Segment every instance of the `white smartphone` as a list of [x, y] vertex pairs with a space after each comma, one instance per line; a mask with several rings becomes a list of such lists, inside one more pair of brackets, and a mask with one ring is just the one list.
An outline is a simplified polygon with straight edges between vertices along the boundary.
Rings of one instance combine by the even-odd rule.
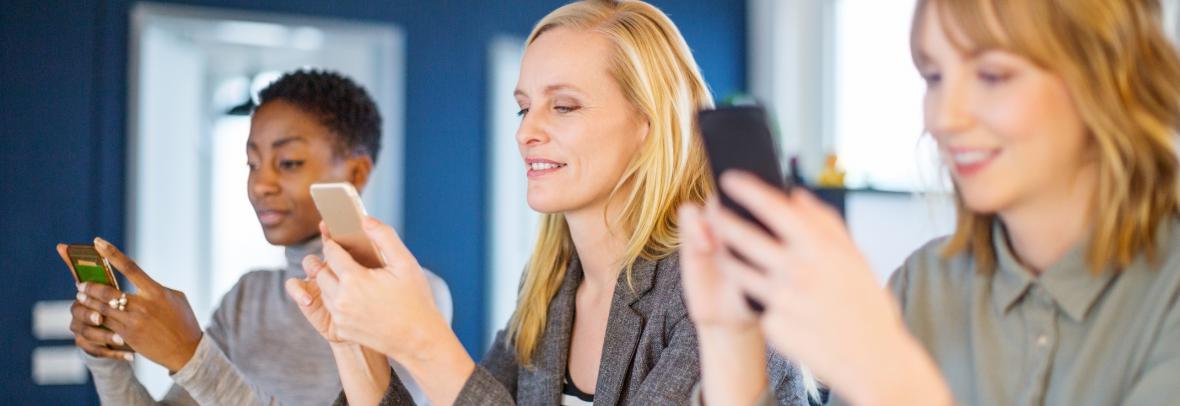
[[350, 253], [359, 264], [371, 268], [383, 267], [385, 263], [384, 259], [375, 245], [366, 235], [362, 227], [362, 221], [367, 215], [360, 197], [353, 185], [349, 183], [318, 183], [311, 185], [310, 189], [313, 200], [327, 227], [332, 239]]

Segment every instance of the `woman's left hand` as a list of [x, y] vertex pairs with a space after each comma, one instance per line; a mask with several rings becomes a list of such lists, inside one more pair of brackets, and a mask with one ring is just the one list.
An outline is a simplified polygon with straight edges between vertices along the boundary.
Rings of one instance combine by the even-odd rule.
[[435, 307], [428, 279], [415, 258], [408, 250], [392, 228], [368, 216], [363, 223], [363, 229], [384, 257], [386, 264], [383, 268], [370, 269], [358, 264], [346, 250], [324, 233], [324, 262], [315, 257], [306, 259], [303, 267], [315, 276], [324, 305], [331, 314], [331, 321], [336, 337], [374, 349], [399, 360], [415, 354], [442, 337], [453, 335], [446, 320]]
[[[906, 384], [922, 384], [922, 394], [936, 397], [946, 392], [934, 364], [904, 328], [896, 301], [881, 287], [835, 211], [806, 191], [798, 190], [789, 195], [744, 173], [726, 173], [720, 182], [724, 191], [770, 229], [773, 235], [715, 204], [706, 211], [706, 221], [721, 245], [730, 247], [741, 259], [726, 249], [717, 265], [746, 292], [764, 304], [766, 309], [761, 318], [762, 329], [771, 344], [787, 356], [809, 367], [836, 390], [858, 402], [901, 399], [892, 396], [905, 396]], [[900, 384], [895, 369], [904, 364], [910, 371]]]

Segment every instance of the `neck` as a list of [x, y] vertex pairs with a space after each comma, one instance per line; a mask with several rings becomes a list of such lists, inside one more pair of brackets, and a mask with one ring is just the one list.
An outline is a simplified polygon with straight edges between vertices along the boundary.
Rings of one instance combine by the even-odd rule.
[[1039, 274], [1062, 259], [1074, 246], [1084, 241], [1090, 233], [1090, 214], [1097, 178], [1094, 166], [1088, 166], [1071, 182], [1062, 183], [1057, 187], [1043, 192], [999, 213], [1007, 232], [1009, 243], [1017, 259], [1035, 274]]
[[302, 259], [308, 255], [322, 256], [322, 242], [318, 234], [316, 235], [302, 242], [292, 245], [288, 245], [284, 246], [288, 269], [296, 270], [302, 273]]
[[[613, 210], [604, 218], [602, 205], [573, 212], [566, 212], [565, 217], [575, 249], [578, 255], [584, 275], [584, 286], [597, 290], [612, 291], [620, 270], [620, 264], [626, 244], [626, 234], [621, 230], [609, 226], [606, 220], [613, 220], [618, 214], [618, 209]], [[610, 207], [618, 207], [617, 204]]]

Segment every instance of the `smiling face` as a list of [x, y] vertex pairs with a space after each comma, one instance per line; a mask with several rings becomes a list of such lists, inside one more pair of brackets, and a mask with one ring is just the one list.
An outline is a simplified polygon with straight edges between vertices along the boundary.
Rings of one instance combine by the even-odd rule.
[[603, 210], [612, 191], [639, 150], [648, 131], [648, 123], [627, 99], [619, 85], [610, 75], [611, 45], [605, 36], [593, 32], [556, 28], [541, 35], [527, 48], [523, 58], [515, 97], [521, 109], [522, 120], [516, 135], [528, 180], [527, 199], [530, 207], [542, 213], [565, 213], [590, 209]]
[[[1087, 164], [1091, 144], [1083, 122], [1062, 79], [1021, 56], [999, 49], [972, 50], [970, 45], [962, 36], [957, 26], [943, 26], [936, 4], [931, 4], [920, 14], [921, 24], [915, 40], [915, 61], [928, 86], [925, 97], [925, 127], [937, 141], [944, 161], [951, 170], [957, 189], [967, 207], [978, 214], [1003, 212], [1045, 195], [1063, 195], [1061, 187], [1068, 187]], [[964, 51], [953, 44], [965, 44]]]
[[253, 114], [247, 146], [247, 162], [250, 169], [247, 183], [249, 199], [257, 215], [267, 241], [276, 245], [295, 245], [318, 235], [318, 224], [321, 218], [310, 196], [310, 184], [322, 182], [351, 182], [358, 190], [362, 189], [372, 162], [366, 157], [341, 158], [336, 155], [333, 134], [312, 115], [283, 100], [274, 100], [264, 104]]

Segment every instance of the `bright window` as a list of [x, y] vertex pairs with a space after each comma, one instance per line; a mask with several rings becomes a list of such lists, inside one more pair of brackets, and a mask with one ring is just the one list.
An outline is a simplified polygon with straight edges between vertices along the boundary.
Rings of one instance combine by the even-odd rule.
[[938, 187], [939, 168], [932, 140], [923, 135], [922, 99], [925, 86], [911, 63], [909, 39], [914, 0], [833, 0], [833, 40], [832, 77], [833, 95], [831, 128], [835, 149], [847, 173], [846, 181], [849, 187], [907, 191], [927, 190]]

